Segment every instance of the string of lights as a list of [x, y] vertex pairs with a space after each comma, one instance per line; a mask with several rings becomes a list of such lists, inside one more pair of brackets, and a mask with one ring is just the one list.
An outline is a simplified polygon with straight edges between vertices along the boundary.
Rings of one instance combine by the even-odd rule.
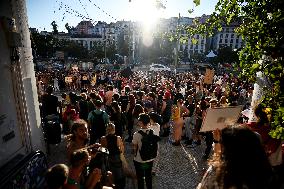
[[81, 0], [79, 0], [79, 2], [85, 11], [85, 12], [88, 17], [89, 19], [90, 17], [87, 11], [85, 6], [82, 4]]
[[118, 19], [112, 16], [107, 12], [99, 6], [91, 1], [92, 0], [87, 0], [97, 8], [107, 15], [108, 16], [115, 20], [116, 22], [117, 20]]
[[[95, 24], [100, 21], [96, 20], [94, 20], [91, 18], [90, 17], [85, 6], [83, 4], [81, 0], [79, 0], [80, 5], [82, 6], [85, 12], [85, 15], [76, 10], [72, 9], [69, 5], [65, 4], [61, 1], [59, 2], [59, 6], [58, 11], [63, 10], [64, 10], [63, 14], [62, 14], [63, 16], [61, 20], [63, 22], [66, 16], [66, 13], [70, 14], [77, 17], [82, 18], [84, 20], [88, 20]], [[118, 20], [118, 19], [111, 15], [95, 3], [90, 0], [87, 0], [98, 9], [111, 18], [116, 21]], [[58, 0], [56, 0], [56, 3], [58, 3]], [[55, 13], [56, 13], [55, 9], [54, 12]]]

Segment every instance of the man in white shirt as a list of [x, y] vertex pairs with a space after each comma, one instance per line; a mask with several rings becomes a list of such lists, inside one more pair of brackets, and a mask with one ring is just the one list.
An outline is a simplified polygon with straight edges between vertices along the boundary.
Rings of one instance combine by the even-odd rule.
[[[138, 189], [144, 189], [144, 177], [146, 183], [147, 189], [152, 189], [152, 172], [153, 162], [155, 158], [144, 161], [142, 159], [140, 155], [140, 150], [142, 146], [142, 144], [141, 140], [143, 136], [138, 131], [134, 133], [132, 143], [133, 143], [134, 153], [134, 164], [136, 172], [137, 179], [138, 185]], [[149, 115], [145, 114], [140, 114], [139, 118], [138, 119], [138, 125], [141, 129], [139, 130], [145, 133], [149, 133], [151, 129], [150, 128], [150, 119]]]

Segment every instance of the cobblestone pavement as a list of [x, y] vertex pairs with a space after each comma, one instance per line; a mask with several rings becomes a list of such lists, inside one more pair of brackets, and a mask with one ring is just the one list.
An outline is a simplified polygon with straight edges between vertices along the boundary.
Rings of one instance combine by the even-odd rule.
[[[189, 148], [184, 145], [178, 146], [174, 146], [169, 143], [167, 138], [163, 138], [160, 144], [158, 163], [157, 167], [156, 174], [153, 178], [153, 188], [158, 189], [190, 189], [195, 188], [200, 181], [205, 170], [206, 170], [207, 166], [206, 162], [202, 158], [202, 154], [204, 151], [204, 145], [199, 146], [195, 148]], [[130, 152], [130, 146], [127, 142], [126, 147], [127, 160], [129, 160], [132, 170], [134, 171], [132, 160], [133, 156]], [[128, 185], [128, 189], [134, 188], [133, 185]]]
[[[200, 181], [207, 167], [206, 162], [202, 158], [202, 154], [204, 151], [205, 146], [203, 144], [194, 148], [190, 148], [182, 144], [181, 146], [174, 146], [169, 143], [167, 138], [161, 138], [160, 145], [158, 161], [157, 167], [156, 174], [153, 178], [153, 189], [190, 189], [195, 188]], [[56, 145], [51, 145], [50, 154], [48, 157], [48, 161], [50, 166], [58, 163], [67, 163], [66, 158], [66, 143], [63, 139], [60, 144]], [[125, 155], [129, 163], [130, 169], [135, 172], [132, 159], [133, 159], [132, 151], [130, 143], [125, 143], [126, 150]], [[127, 185], [126, 189], [133, 189], [137, 188], [135, 180], [128, 178], [127, 181]]]

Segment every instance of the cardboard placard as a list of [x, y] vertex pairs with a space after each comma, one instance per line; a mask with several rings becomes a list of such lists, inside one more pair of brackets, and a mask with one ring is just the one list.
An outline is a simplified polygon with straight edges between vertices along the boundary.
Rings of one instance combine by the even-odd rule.
[[65, 77], [65, 82], [68, 83], [72, 83], [72, 77]]
[[209, 108], [207, 109], [205, 118], [203, 119], [202, 126], [200, 130], [200, 132], [212, 131], [217, 129], [221, 129], [220, 130], [228, 126], [228, 125], [232, 125], [236, 123], [238, 120], [243, 107], [244, 106], [228, 106], [230, 107], [225, 107]]
[[86, 81], [87, 79], [88, 81], [88, 77], [84, 75], [82, 78], [82, 80]]
[[204, 78], [204, 83], [207, 84], [212, 84], [213, 83], [214, 75], [214, 70], [212, 69], [213, 70], [209, 69], [206, 69], [206, 72]]
[[78, 71], [78, 69], [79, 69], [77, 65], [73, 66], [72, 67], [73, 72], [74, 71]]

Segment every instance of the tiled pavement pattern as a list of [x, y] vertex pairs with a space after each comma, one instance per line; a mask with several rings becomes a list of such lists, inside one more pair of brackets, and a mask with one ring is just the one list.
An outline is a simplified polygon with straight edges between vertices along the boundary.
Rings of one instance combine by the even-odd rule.
[[[157, 169], [156, 174], [153, 178], [153, 189], [194, 189], [200, 181], [204, 172], [205, 172], [207, 167], [206, 162], [202, 158], [202, 154], [204, 151], [205, 146], [203, 145], [192, 148], [183, 145], [179, 146], [174, 146], [169, 143], [167, 138], [163, 138], [160, 142], [159, 157], [159, 161]], [[48, 157], [49, 165], [53, 165], [57, 163], [66, 163], [66, 144], [64, 140], [58, 145], [51, 145], [51, 151]], [[130, 143], [125, 143], [126, 150], [125, 154], [127, 159], [129, 163], [130, 168], [135, 171], [132, 161], [133, 157]], [[133, 189], [137, 188], [135, 181], [131, 179], [127, 179], [127, 185], [126, 189]]]

